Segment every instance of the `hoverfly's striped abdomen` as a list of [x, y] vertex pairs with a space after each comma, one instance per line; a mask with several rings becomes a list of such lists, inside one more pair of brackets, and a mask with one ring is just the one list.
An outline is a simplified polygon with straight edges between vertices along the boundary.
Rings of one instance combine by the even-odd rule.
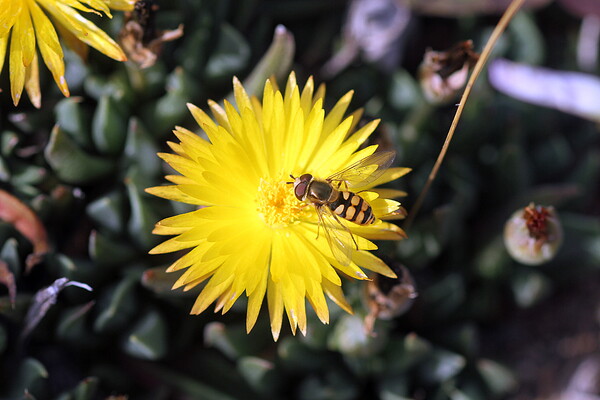
[[328, 204], [329, 208], [337, 215], [347, 220], [360, 225], [367, 225], [373, 223], [375, 219], [371, 206], [359, 196], [354, 193], [347, 191], [340, 191], [338, 198], [334, 201]]

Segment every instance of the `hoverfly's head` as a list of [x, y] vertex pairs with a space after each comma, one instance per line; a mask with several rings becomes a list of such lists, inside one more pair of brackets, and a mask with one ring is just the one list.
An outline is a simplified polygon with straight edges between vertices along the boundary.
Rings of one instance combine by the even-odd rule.
[[291, 175], [289, 176], [295, 181], [287, 183], [291, 184], [293, 183], [294, 187], [294, 193], [298, 200], [303, 201], [305, 200], [308, 191], [308, 187], [313, 178], [312, 174], [304, 174], [297, 178]]

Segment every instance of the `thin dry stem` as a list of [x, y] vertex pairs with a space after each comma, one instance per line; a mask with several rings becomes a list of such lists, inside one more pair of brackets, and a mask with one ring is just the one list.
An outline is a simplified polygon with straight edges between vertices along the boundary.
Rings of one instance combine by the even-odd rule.
[[466, 85], [465, 89], [459, 103], [453, 120], [442, 148], [425, 184], [414, 205], [404, 225], [404, 229], [408, 230], [417, 214], [432, 183], [435, 178], [444, 159], [470, 93], [473, 86], [486, 63], [497, 41], [506, 28], [508, 24], [523, 4], [525, 0], [513, 0], [494, 29], [481, 54]]

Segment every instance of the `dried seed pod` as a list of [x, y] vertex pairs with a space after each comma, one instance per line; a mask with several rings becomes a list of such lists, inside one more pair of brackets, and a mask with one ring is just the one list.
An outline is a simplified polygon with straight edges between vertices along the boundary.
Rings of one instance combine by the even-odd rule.
[[459, 90], [463, 88], [467, 80], [469, 69], [474, 66], [480, 55], [473, 51], [473, 44], [471, 40], [461, 42], [446, 51], [435, 51], [427, 49], [422, 63], [419, 68], [419, 78], [423, 92], [428, 101], [438, 104], [448, 102], [455, 98]]
[[517, 210], [506, 223], [504, 231], [504, 242], [507, 249], [512, 258], [521, 263], [531, 265], [538, 265], [550, 261], [555, 255], [562, 242], [562, 228], [557, 215], [553, 207], [537, 206], [530, 202], [530, 205], [522, 209]]
[[366, 302], [369, 313], [365, 318], [364, 324], [366, 330], [369, 334], [373, 333], [374, 324], [377, 319], [389, 320], [401, 315], [409, 309], [417, 295], [415, 284], [407, 268], [398, 263], [390, 263], [390, 266], [397, 276], [397, 278], [390, 278], [380, 275], [376, 275], [373, 280], [368, 282], [366, 286], [365, 295]]
[[134, 11], [126, 13], [126, 21], [119, 35], [119, 41], [129, 58], [141, 68], [147, 68], [155, 64], [162, 50], [163, 43], [174, 40], [183, 36], [183, 26], [181, 23], [176, 30], [157, 30], [155, 27], [155, 14], [159, 8], [150, 0], [138, 0], [135, 4]]

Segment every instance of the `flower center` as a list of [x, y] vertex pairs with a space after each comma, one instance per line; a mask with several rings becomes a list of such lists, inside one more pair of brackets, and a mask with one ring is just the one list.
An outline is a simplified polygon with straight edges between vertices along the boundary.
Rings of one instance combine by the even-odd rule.
[[283, 181], [278, 181], [261, 179], [258, 189], [257, 204], [257, 212], [267, 225], [274, 227], [283, 227], [296, 221], [302, 211], [303, 206], [293, 194], [293, 186]]

